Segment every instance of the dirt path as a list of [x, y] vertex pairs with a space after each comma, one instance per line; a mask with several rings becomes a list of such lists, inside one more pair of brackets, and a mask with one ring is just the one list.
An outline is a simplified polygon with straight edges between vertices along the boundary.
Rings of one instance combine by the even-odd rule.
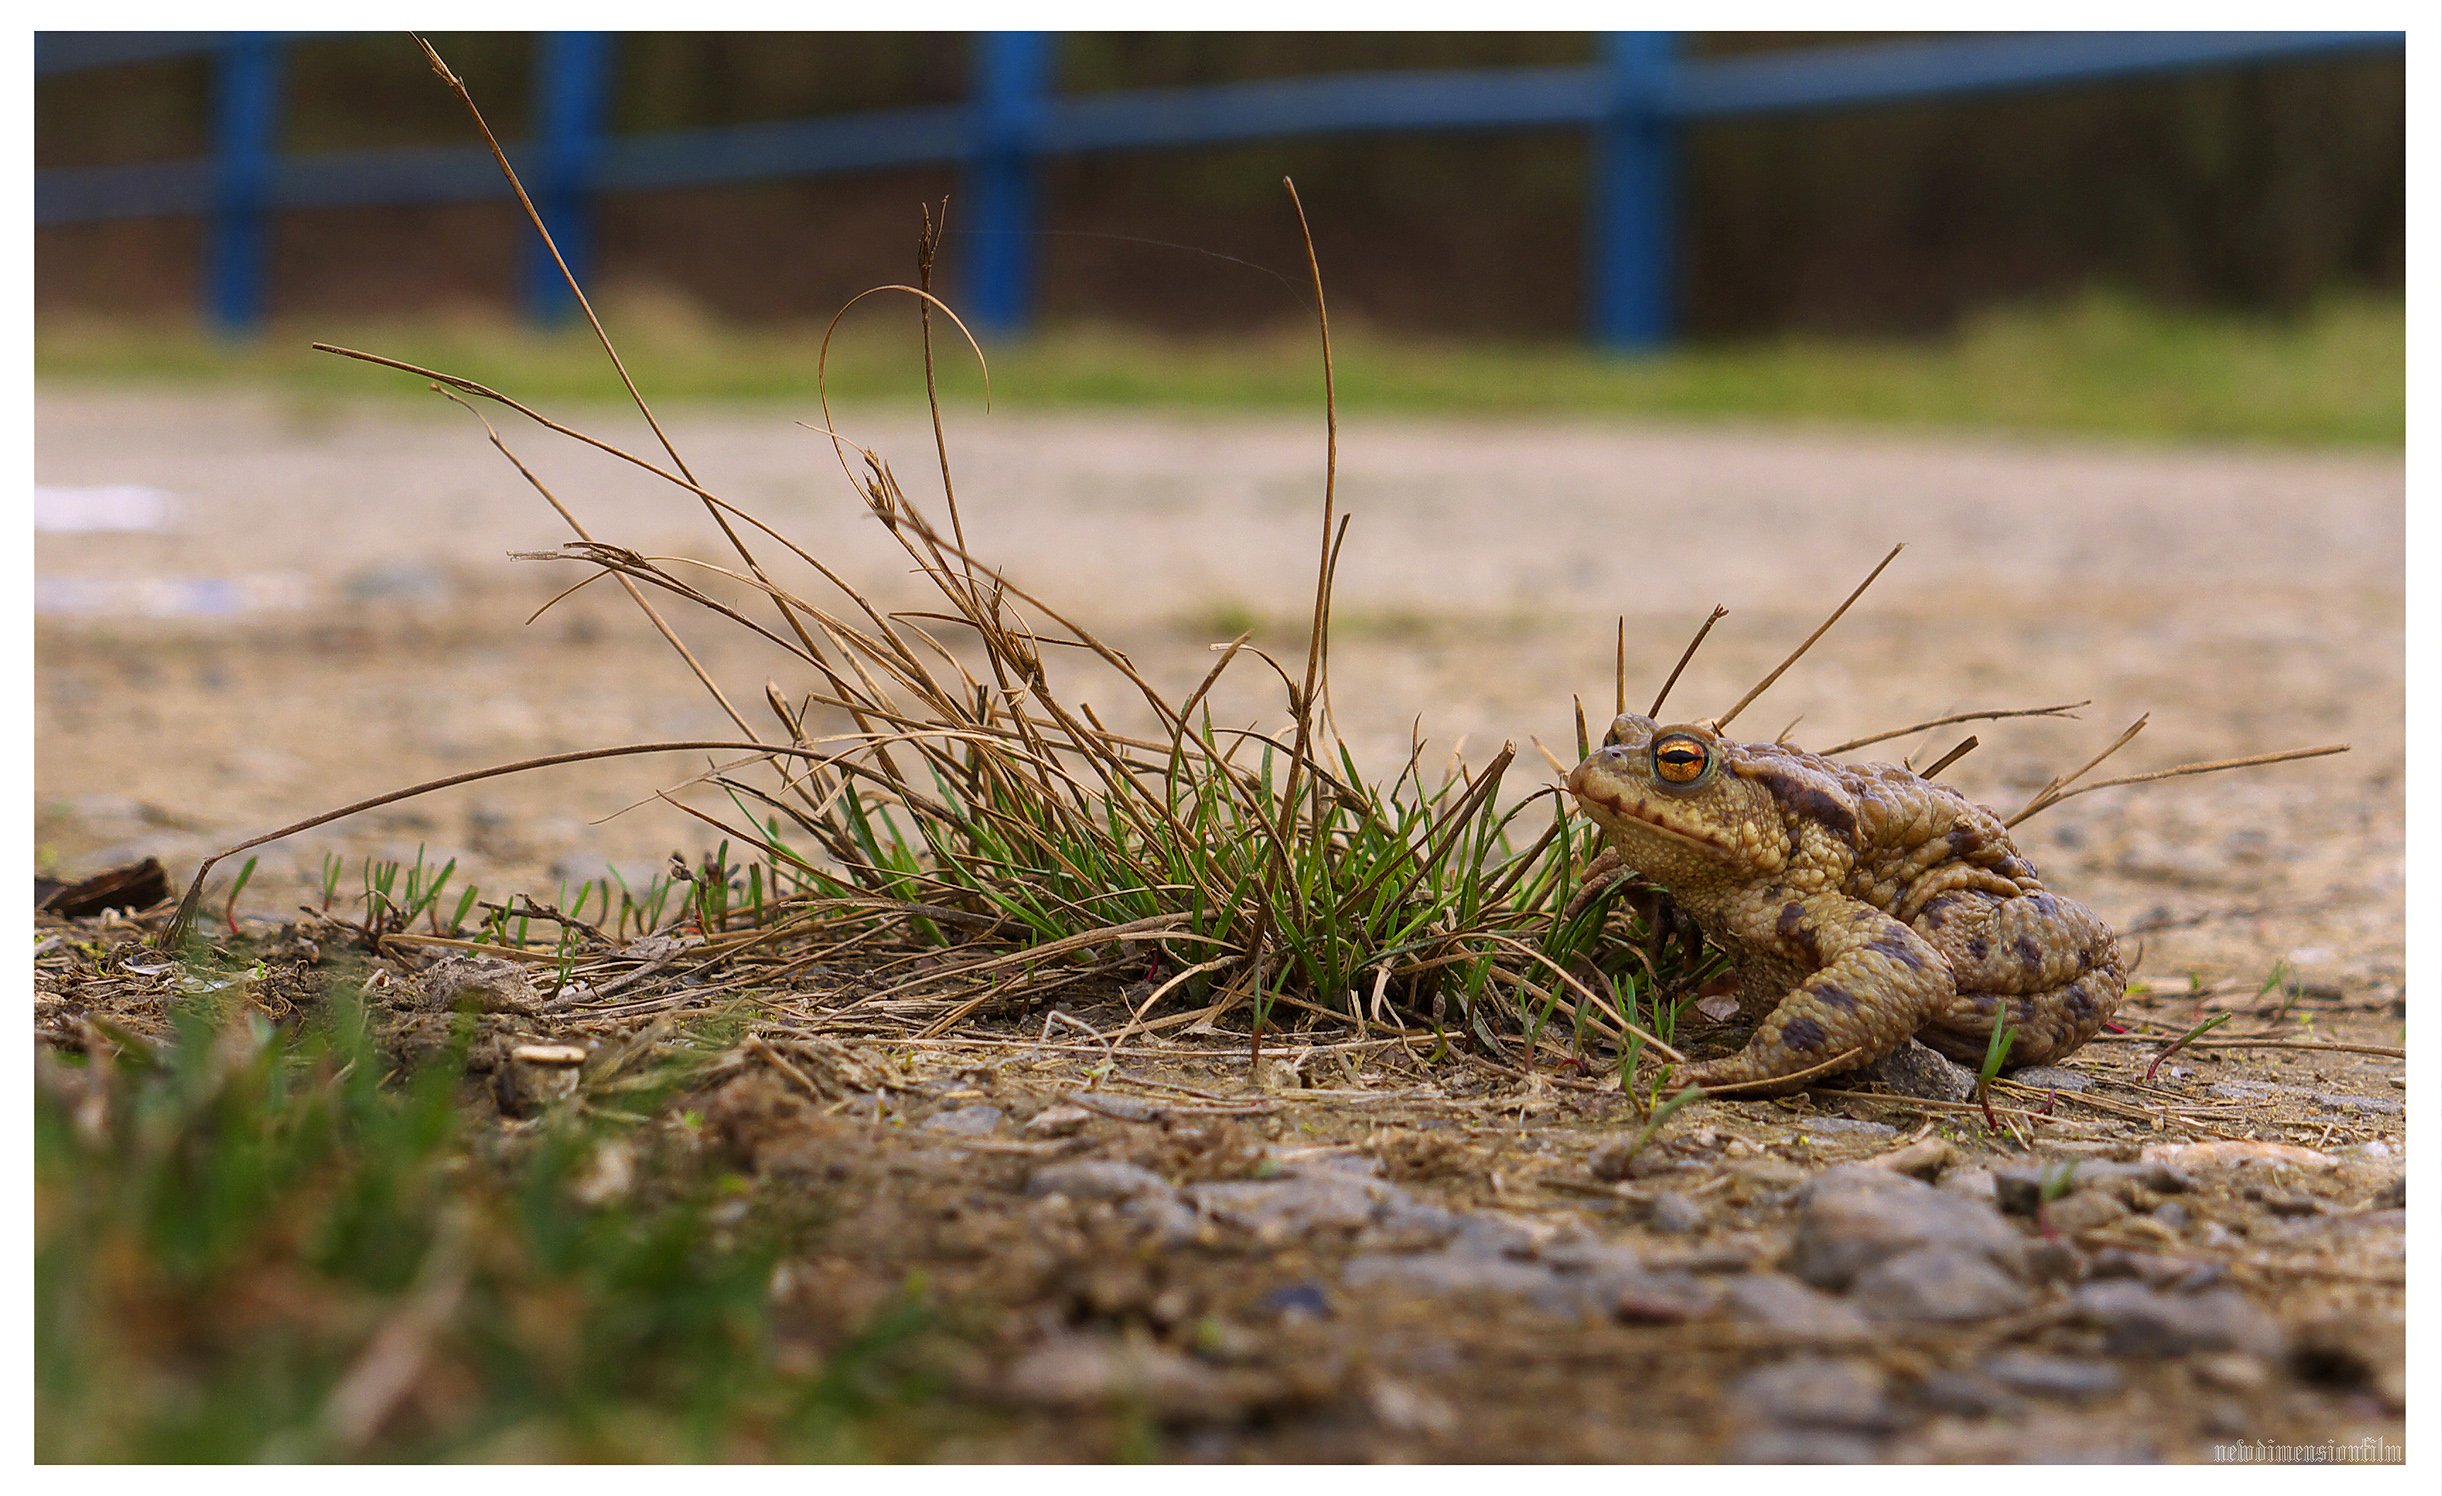
[[[2122, 1015], [2164, 1033], [2234, 1008], [2371, 1050], [2199, 1049], [2152, 1075], [2153, 1039], [2121, 1035], [2074, 1056], [2023, 1147], [1951, 1112], [1830, 1090], [1783, 1103], [1698, 1102], [1636, 1160], [1615, 1157], [1635, 1118], [1605, 1085], [1316, 1042], [1249, 1074], [1242, 1048], [1209, 1037], [1111, 1055], [1007, 1032], [875, 1051], [897, 1080], [821, 1107], [751, 1066], [708, 1104], [721, 1146], [769, 1188], [831, 1200], [837, 1224], [781, 1318], [790, 1335], [922, 1267], [954, 1298], [994, 1306], [971, 1396], [1021, 1413], [1011, 1454], [1112, 1454], [1150, 1416], [1169, 1456], [1306, 1458], [2207, 1459], [2216, 1443], [2402, 1438], [2403, 1103], [2395, 1081], [2404, 1029], [2401, 464], [2372, 458], [1894, 439], [1793, 431], [1366, 423], [1345, 435], [1342, 501], [1357, 520], [1340, 581], [1333, 707], [1362, 759], [1386, 775], [1408, 756], [1411, 726], [1479, 761], [1506, 738], [1525, 749], [1514, 789], [1544, 782], [1530, 739], [1572, 753], [1571, 694], [1608, 714], [1615, 616], [1628, 617], [1630, 692], [1641, 706], [1709, 603], [1733, 609], [1673, 697], [1680, 713], [1717, 713], [1775, 662], [1895, 540], [1913, 548], [1847, 621], [1738, 725], [1821, 743], [1950, 711], [2092, 699], [2080, 722], [1998, 723], [1946, 779], [2007, 811], [2146, 710], [2153, 724], [2115, 769], [2346, 740], [2348, 756], [2079, 799], [2028, 824], [2022, 842], [2048, 876], [2135, 937], [2149, 987]], [[61, 490], [130, 485], [159, 495], [47, 497], [52, 520], [109, 506], [162, 530], [37, 533], [37, 808], [41, 855], [76, 871], [153, 852], [180, 872], [211, 847], [351, 798], [478, 764], [586, 745], [725, 733], [723, 719], [619, 596], [599, 586], [525, 627], [571, 572], [502, 559], [565, 537], [463, 415], [250, 400], [51, 394], [38, 403], [38, 482]], [[1310, 596], [1320, 449], [1315, 423], [993, 417], [953, 433], [973, 543], [1183, 692], [1238, 630], [1295, 657]], [[455, 853], [486, 888], [536, 890], [700, 845], [701, 825], [659, 805], [593, 824], [698, 767], [672, 758], [501, 782], [362, 817], [269, 856], [248, 907], [293, 904], [323, 854]], [[897, 607], [925, 595], [841, 482], [826, 445], [778, 410], [667, 415], [696, 472]], [[652, 553], [716, 556], [692, 501], [597, 456], [519, 437], [519, 449], [596, 535]], [[689, 641], [742, 703], [789, 662], [742, 631], [688, 625]], [[842, 417], [921, 485], [929, 434]], [[77, 944], [46, 956], [52, 1018], [75, 1008]], [[1281, 711], [1255, 671], [1223, 705], [1245, 721]], [[1889, 749], [1940, 753], [1958, 728]]]
[[[1615, 615], [1628, 615], [1632, 696], [1651, 690], [1707, 604], [1733, 610], [1675, 695], [1682, 711], [1717, 711], [1782, 654], [1894, 540], [1912, 549], [1821, 649], [1750, 710], [1744, 728], [1817, 742], [1966, 708], [2094, 699], [2083, 720], [1994, 726], [1951, 780], [2006, 809], [2142, 711], [2153, 725], [2119, 762], [2131, 770], [2309, 742], [2352, 741], [2349, 757], [2079, 800], [2030, 824], [2029, 849], [2049, 874], [2125, 926], [2215, 917], [2149, 943], [2148, 969], [2260, 974], [2283, 957], [2314, 981], [2397, 986], [2402, 942], [2402, 466], [2394, 459], [1726, 429], [1364, 422], [1344, 433], [1342, 504], [1356, 519], [1339, 586], [1334, 708], [1364, 762], [1395, 770], [1412, 727], [1479, 760], [1505, 738], [1570, 755], [1572, 692], [1607, 713]], [[456, 410], [68, 392], [37, 402], [37, 481], [46, 487], [141, 486], [167, 494], [161, 530], [37, 534], [37, 814], [42, 853], [73, 869], [143, 851], [186, 863], [215, 845], [369, 793], [483, 763], [589, 745], [725, 733], [724, 720], [623, 600], [601, 586], [526, 627], [572, 570], [504, 558], [566, 539], [563, 527]], [[951, 433], [974, 548], [1130, 650], [1156, 679], [1188, 687], [1237, 628], [1293, 658], [1310, 594], [1321, 440], [1313, 422], [1000, 415], [960, 420]], [[401, 855], [429, 842], [496, 887], [648, 867], [701, 839], [700, 825], [657, 805], [592, 825], [702, 765], [634, 760], [460, 791], [347, 823], [267, 856], [259, 886], [276, 909], [330, 850]], [[670, 411], [671, 435], [703, 478], [893, 604], [920, 605], [921, 584], [852, 497], [805, 411]], [[600, 453], [508, 426], [503, 431], [594, 535], [656, 554], [719, 555], [699, 505]], [[790, 661], [734, 628], [681, 618], [691, 643], [750, 708]], [[931, 444], [919, 422], [841, 414], [842, 425], [890, 457], [921, 500]], [[1281, 710], [1250, 673], [1230, 705], [1250, 721]], [[631, 413], [585, 413], [605, 435], [650, 442]]]

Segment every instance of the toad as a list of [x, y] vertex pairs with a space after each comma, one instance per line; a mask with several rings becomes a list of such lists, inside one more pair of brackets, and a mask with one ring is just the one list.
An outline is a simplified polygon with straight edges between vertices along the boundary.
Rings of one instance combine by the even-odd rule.
[[1606, 849], [1589, 873], [1589, 892], [1606, 876], [1631, 871], [1661, 888], [1734, 963], [1741, 1008], [1758, 1026], [1741, 1052], [1693, 1066], [1685, 1078], [1707, 1089], [1766, 1095], [1879, 1060], [1913, 1036], [1954, 1059], [1979, 1066], [1997, 1025], [2015, 1030], [2005, 1065], [2051, 1062], [2084, 1044], [2108, 1021], [2123, 995], [2126, 979], [2114, 932], [2084, 906], [2047, 890], [1992, 811], [1900, 765], [1839, 762], [1783, 744], [1729, 742], [1707, 724], [1665, 726], [1630, 712], [1568, 777], [1567, 787], [1603, 831]]

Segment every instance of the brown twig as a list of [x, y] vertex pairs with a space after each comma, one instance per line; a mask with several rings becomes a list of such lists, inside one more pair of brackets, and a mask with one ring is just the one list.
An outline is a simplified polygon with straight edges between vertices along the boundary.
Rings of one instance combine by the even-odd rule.
[[2120, 750], [2142, 732], [2150, 717], [2149, 713], [2138, 717], [2098, 754], [2071, 773], [2054, 777], [2017, 812], [2004, 821], [2005, 827], [2013, 827], [2062, 798], [2061, 792]]
[[1817, 642], [1845, 613], [1904, 549], [1904, 544], [1896, 545], [1838, 607], [1785, 659], [1752, 688], [1727, 711], [1712, 722], [1716, 732], [1723, 728], [1767, 689]]
[[1868, 746], [1944, 726], [1970, 722], [2041, 716], [2074, 718], [2074, 709], [2090, 705], [2090, 701], [2079, 702], [2027, 709], [1975, 711], [1952, 714], [1851, 740], [1820, 751], [1823, 756], [1834, 756]]
[[1728, 610], [1717, 603], [1702, 623], [1663, 683], [1646, 715], [1658, 720], [1662, 706], [1688, 664], [1713, 627], [1727, 615]]
[[2062, 787], [2059, 792], [2021, 812], [2006, 824], [2014, 826], [2020, 821], [2066, 799], [2103, 789], [2231, 769], [2264, 765], [2333, 755], [2350, 751], [2349, 744], [2329, 744], [2233, 759], [2199, 762], [2101, 781], [2074, 789]]

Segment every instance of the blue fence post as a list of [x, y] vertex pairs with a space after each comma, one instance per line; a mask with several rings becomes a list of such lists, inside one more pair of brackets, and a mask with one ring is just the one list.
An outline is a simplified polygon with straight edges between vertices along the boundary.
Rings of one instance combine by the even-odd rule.
[[[608, 100], [613, 35], [604, 31], [545, 32], [537, 37], [535, 113], [537, 150], [529, 190], [570, 271], [583, 283], [591, 269], [594, 224], [593, 181], [601, 155]], [[536, 236], [526, 236], [521, 282], [522, 298], [529, 318], [543, 325], [565, 321], [578, 307], [548, 249]]]
[[279, 42], [271, 33], [249, 32], [232, 36], [220, 47], [214, 106], [214, 203], [205, 256], [206, 298], [211, 322], [224, 334], [248, 334], [260, 327], [267, 301], [268, 217], [275, 168], [280, 97]]
[[1035, 148], [1054, 56], [1054, 36], [1043, 32], [991, 32], [976, 37], [974, 89], [965, 204], [964, 294], [960, 314], [983, 330], [1006, 333], [1022, 331], [1031, 318], [1035, 273], [1036, 171]]
[[1589, 215], [1591, 239], [1590, 292], [1594, 338], [1604, 347], [1623, 351], [1649, 351], [1666, 345], [1673, 331], [1676, 281], [1675, 249], [1678, 130], [1667, 109], [1679, 37], [1669, 32], [1608, 32], [1602, 39], [1603, 67], [1609, 92], [1607, 113], [1595, 129]]

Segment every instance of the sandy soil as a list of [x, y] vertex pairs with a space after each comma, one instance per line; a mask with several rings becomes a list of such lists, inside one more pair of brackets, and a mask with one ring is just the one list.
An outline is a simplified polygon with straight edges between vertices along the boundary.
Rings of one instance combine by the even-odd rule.
[[[1364, 762], [1395, 770], [1412, 730], [1478, 761], [1505, 739], [1526, 750], [1519, 787], [1543, 773], [1530, 739], [1571, 756], [1573, 693], [1601, 720], [1612, 694], [1613, 618], [1627, 616], [1631, 697], [1648, 696], [1708, 604], [1732, 609], [1674, 696], [1679, 711], [1717, 712], [1782, 655], [1894, 541], [1911, 549], [1839, 629], [1741, 719], [1746, 730], [1819, 743], [1957, 710], [2093, 699], [2078, 722], [1999, 723], [1948, 778], [2005, 810], [2144, 711], [2153, 721], [2115, 770], [2343, 740], [2347, 757], [2081, 798], [2028, 824], [2027, 847], [2050, 877], [2125, 927], [2194, 921], [2148, 942], [2149, 971], [2261, 972], [2283, 957], [2311, 980], [2392, 988], [2402, 979], [2402, 468], [2397, 459], [1740, 429], [1364, 422], [1343, 433], [1341, 503], [1356, 518], [1339, 583], [1333, 706]], [[728, 731], [716, 709], [624, 600], [598, 586], [528, 627], [525, 622], [575, 571], [506, 557], [565, 540], [565, 529], [460, 411], [226, 397], [45, 394], [36, 410], [40, 485], [144, 485], [173, 495], [162, 531], [37, 534], [36, 783], [39, 855], [71, 871], [154, 851], [176, 866], [243, 835], [418, 779], [535, 753]], [[959, 418], [950, 432], [973, 546], [1184, 690], [1238, 627], [1294, 658], [1310, 591], [1322, 454], [1318, 422], [997, 415]], [[256, 885], [277, 909], [328, 852], [406, 854], [427, 842], [496, 888], [654, 866], [702, 828], [657, 804], [596, 824], [701, 765], [673, 757], [497, 782], [382, 811], [270, 851]], [[922, 585], [851, 494], [809, 411], [670, 411], [669, 432], [700, 476], [893, 605], [921, 606]], [[502, 430], [592, 534], [652, 553], [720, 558], [699, 505], [651, 476], [543, 433]], [[731, 626], [679, 617], [689, 640], [749, 708], [792, 662]], [[921, 424], [839, 412], [841, 427], [891, 458], [920, 500], [933, 464]], [[1251, 722], [1282, 710], [1251, 672], [1229, 705]], [[594, 411], [578, 424], [649, 446], [634, 413]], [[1960, 730], [1889, 751], [1941, 752]]]

